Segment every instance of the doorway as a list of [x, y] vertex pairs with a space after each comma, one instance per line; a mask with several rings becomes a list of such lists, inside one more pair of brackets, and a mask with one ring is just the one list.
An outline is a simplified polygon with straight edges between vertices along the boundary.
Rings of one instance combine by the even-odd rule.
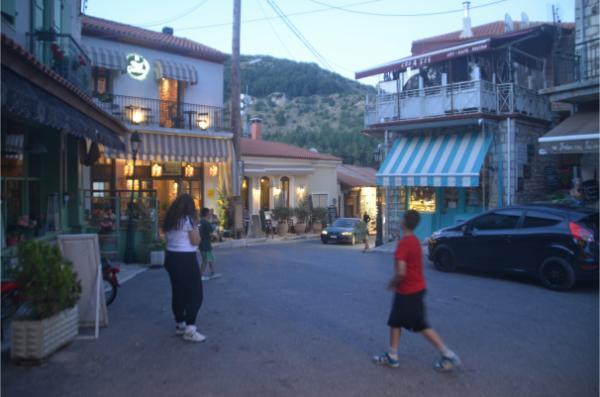
[[265, 210], [269, 210], [270, 208], [270, 179], [267, 177], [262, 177], [260, 180], [260, 209]]
[[183, 128], [183, 116], [182, 112], [183, 90], [183, 84], [176, 80], [163, 78], [159, 80], [160, 117], [160, 126], [168, 128]]

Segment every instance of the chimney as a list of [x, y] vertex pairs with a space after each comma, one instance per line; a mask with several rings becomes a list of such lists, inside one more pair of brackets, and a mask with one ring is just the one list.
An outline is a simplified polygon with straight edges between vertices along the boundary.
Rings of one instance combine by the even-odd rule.
[[253, 118], [249, 120], [251, 124], [250, 127], [251, 139], [256, 140], [261, 140], [262, 136], [262, 119], [258, 118]]
[[460, 39], [464, 39], [468, 38], [473, 37], [473, 33], [471, 28], [470, 9], [470, 1], [465, 1], [461, 4], [463, 4], [463, 29], [460, 35], [459, 36]]
[[162, 28], [162, 33], [165, 34], [172, 36], [173, 36], [174, 32], [174, 29], [171, 27], [166, 26]]

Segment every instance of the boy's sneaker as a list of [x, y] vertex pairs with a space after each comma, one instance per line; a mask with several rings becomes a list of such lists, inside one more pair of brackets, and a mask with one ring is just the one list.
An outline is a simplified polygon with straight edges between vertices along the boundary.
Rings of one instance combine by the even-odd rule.
[[399, 367], [399, 360], [397, 359], [392, 358], [389, 354], [390, 353], [384, 353], [384, 354], [377, 356], [373, 356], [373, 361], [375, 364], [382, 365], [394, 368]]
[[212, 272], [209, 277], [209, 279], [214, 279], [219, 278], [223, 275], [220, 273]]
[[185, 332], [183, 334], [183, 339], [188, 341], [195, 342], [204, 342], [207, 338], [202, 334], [198, 332], [197, 331], [196, 326], [186, 326]]
[[448, 372], [458, 368], [461, 364], [460, 358], [455, 354], [449, 356], [442, 356], [440, 360], [435, 363], [434, 369], [439, 372]]
[[201, 276], [201, 280], [204, 281], [209, 281], [211, 278], [212, 277], [208, 274], [204, 274]]
[[175, 331], [176, 335], [181, 336], [185, 333], [186, 329], [186, 323], [184, 322], [180, 322], [182, 323], [176, 323]]

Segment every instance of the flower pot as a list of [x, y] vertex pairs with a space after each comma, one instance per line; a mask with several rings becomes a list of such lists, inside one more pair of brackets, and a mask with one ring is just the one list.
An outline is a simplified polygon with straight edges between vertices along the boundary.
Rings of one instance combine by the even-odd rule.
[[11, 324], [11, 358], [15, 360], [41, 360], [47, 357], [60, 348], [75, 339], [78, 333], [78, 312], [77, 305], [44, 319], [36, 320], [14, 319]]
[[165, 251], [163, 250], [161, 251], [151, 251], [150, 254], [150, 265], [153, 266], [162, 266], [164, 265], [165, 255]]
[[306, 224], [304, 223], [298, 223], [294, 226], [296, 233], [296, 234], [301, 235], [299, 234], [304, 234], [306, 230]]
[[283, 236], [287, 234], [289, 228], [287, 222], [283, 221], [279, 221], [277, 227], [277, 233], [279, 236]]
[[315, 222], [314, 224], [313, 222], [312, 229], [313, 233], [321, 233], [323, 227], [321, 222]]

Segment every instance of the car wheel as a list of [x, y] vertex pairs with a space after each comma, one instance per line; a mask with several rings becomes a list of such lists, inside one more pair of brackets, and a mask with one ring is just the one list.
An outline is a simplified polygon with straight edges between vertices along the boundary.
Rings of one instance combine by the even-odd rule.
[[575, 282], [575, 275], [572, 267], [565, 259], [558, 257], [550, 257], [545, 259], [540, 267], [539, 277], [543, 286], [549, 289], [557, 291], [565, 291], [571, 289]]
[[434, 265], [437, 270], [447, 272], [453, 272], [456, 268], [456, 264], [453, 256], [449, 249], [438, 249], [434, 257]]
[[327, 239], [321, 238], [323, 239], [321, 239], [323, 244], [327, 244], [328, 243]]

